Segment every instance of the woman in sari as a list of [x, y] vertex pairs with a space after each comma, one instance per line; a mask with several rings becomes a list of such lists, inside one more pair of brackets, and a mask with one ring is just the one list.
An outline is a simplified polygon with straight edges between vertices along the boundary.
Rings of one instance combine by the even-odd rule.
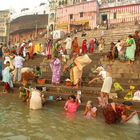
[[85, 38], [82, 43], [82, 54], [86, 54], [87, 52], [87, 40]]
[[99, 52], [102, 52], [104, 50], [105, 46], [105, 40], [101, 37], [99, 41], [99, 45], [98, 49], [99, 47]]
[[6, 66], [2, 72], [2, 80], [4, 83], [4, 92], [8, 92], [12, 87], [13, 89], [13, 84], [11, 75], [10, 70], [11, 70], [10, 67], [10, 63], [8, 60], [6, 63]]
[[103, 112], [104, 118], [106, 123], [110, 124], [123, 123], [129, 123], [130, 120], [132, 124], [136, 123], [133, 121], [132, 123], [132, 119], [137, 113], [136, 111], [132, 111], [132, 105], [134, 104], [130, 103], [132, 102], [126, 101], [121, 104], [117, 104], [113, 102], [108, 104], [104, 107], [103, 108]]
[[70, 62], [72, 63], [69, 63], [68, 68], [70, 71], [70, 79], [72, 84], [74, 88], [78, 88], [79, 84], [81, 81], [82, 74], [83, 70], [84, 67], [91, 62], [91, 60], [88, 56], [88, 55], [79, 56], [78, 58], [78, 55], [75, 53], [73, 53], [73, 57]]
[[54, 45], [52, 49], [52, 54], [53, 58], [59, 57], [58, 56], [61, 49], [61, 42], [59, 41], [57, 41]]
[[80, 50], [78, 44], [77, 38], [76, 36], [72, 42], [72, 47], [73, 53], [79, 54]]
[[55, 57], [50, 64], [50, 65], [52, 72], [52, 84], [56, 85], [60, 84], [61, 68], [61, 63], [59, 58], [57, 57]]
[[90, 42], [90, 46], [89, 53], [94, 53], [94, 39], [91, 39]]
[[135, 54], [136, 46], [135, 41], [132, 37], [132, 35], [129, 35], [128, 38], [127, 42], [127, 46], [125, 56], [127, 61], [128, 59], [129, 63], [129, 64], [133, 63], [135, 59]]
[[51, 39], [49, 39], [47, 45], [46, 51], [47, 59], [51, 59], [52, 55], [51, 50], [52, 52], [52, 45], [53, 43]]
[[34, 47], [34, 53], [36, 54], [40, 54], [42, 50], [41, 49], [41, 43], [37, 43]]
[[29, 42], [29, 58], [32, 59], [33, 59], [34, 49], [33, 43], [30, 41]]

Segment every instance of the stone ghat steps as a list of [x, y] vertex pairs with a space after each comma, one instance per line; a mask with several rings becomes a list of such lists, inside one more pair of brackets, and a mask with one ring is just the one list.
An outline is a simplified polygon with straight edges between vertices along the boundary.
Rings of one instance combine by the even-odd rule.
[[[92, 87], [82, 86], [77, 89], [70, 87], [66, 87], [65, 85], [61, 84], [59, 86], [55, 86], [51, 84], [47, 84], [43, 85], [33, 84], [36, 85], [38, 87], [45, 87], [47, 88], [47, 92], [49, 92], [59, 94], [65, 94], [63, 93], [68, 94], [73, 94], [77, 93], [78, 89], [79, 90], [84, 94], [82, 95], [89, 96], [93, 96], [97, 97], [101, 90], [101, 88], [99, 87]], [[113, 87], [112, 86], [111, 93], [114, 93], [115, 91]], [[126, 89], [124, 92], [124, 94], [128, 92], [129, 90]]]
[[[45, 96], [48, 100], [49, 98], [49, 96], [53, 96], [56, 97], [60, 96], [63, 97], [64, 100], [67, 100], [69, 95], [75, 94], [76, 96], [77, 90], [77, 89], [70, 88], [63, 86], [59, 87], [61, 86], [55, 86], [47, 84], [48, 85], [44, 85], [47, 87], [47, 91], [45, 92], [44, 93]], [[98, 99], [97, 99], [99, 95], [100, 91], [99, 88], [97, 91], [97, 88], [83, 87], [78, 89], [81, 90], [82, 93], [81, 98], [83, 107], [84, 106], [85, 106], [87, 101], [90, 100], [92, 100], [95, 106], [99, 105], [98, 104]], [[140, 102], [134, 101], [132, 101], [134, 105], [136, 108], [137, 109], [140, 111]], [[119, 99], [114, 99], [113, 98], [114, 102], [118, 102], [120, 103], [126, 101], [122, 98], [117, 98]], [[121, 96], [125, 96], [126, 93], [122, 93], [123, 95]], [[61, 101], [63, 102], [63, 106], [65, 102]], [[37, 85], [40, 86], [42, 85]]]
[[[111, 42], [115, 42], [115, 44], [118, 40], [122, 39], [126, 39], [126, 37], [130, 34], [135, 34], [133, 33], [137, 30], [139, 30], [139, 25], [135, 26], [134, 25], [132, 29], [132, 26], [127, 26], [124, 28], [118, 28], [106, 30], [104, 30], [105, 36], [104, 36], [106, 47], [109, 47], [110, 43]], [[82, 43], [82, 40], [85, 39], [89, 40], [89, 38], [96, 37], [98, 40], [101, 36], [101, 34], [102, 30], [93, 30], [85, 32], [88, 34], [84, 37], [81, 37], [81, 33], [78, 33], [74, 36], [76, 36], [80, 39], [78, 40], [81, 46]]]
[[26, 60], [24, 64], [25, 67], [31, 67], [32, 68], [37, 65], [40, 65], [42, 61], [43, 61], [45, 57], [41, 55], [35, 55], [33, 59]]
[[[130, 84], [133, 84], [137, 89], [139, 88], [140, 78], [139, 70], [140, 68], [135, 65], [135, 64], [131, 66], [125, 63], [119, 62], [120, 61], [115, 61], [113, 65], [112, 63], [113, 79], [113, 81], [116, 82], [120, 82], [121, 85], [125, 88], [129, 88]], [[91, 69], [95, 69], [97, 65], [97, 63], [100, 63], [100, 59], [99, 58], [103, 56], [100, 54], [94, 54], [89, 56], [91, 57], [89, 58], [93, 59], [93, 62], [85, 68], [84, 69], [82, 79], [82, 85], [84, 86], [88, 86], [88, 81], [97, 75], [91, 71]], [[31, 60], [27, 61], [25, 66], [33, 67], [40, 64], [44, 61], [44, 56], [37, 56], [39, 55], [35, 56], [33, 60]], [[50, 84], [51, 82], [51, 77], [52, 75], [49, 64], [49, 61], [45, 60], [44, 66], [45, 64], [45, 69], [48, 69], [44, 72], [43, 73], [43, 77], [47, 79], [47, 83]], [[63, 84], [65, 80], [65, 79], [69, 77], [64, 76], [62, 72], [62, 76], [61, 80]], [[95, 83], [95, 86], [100, 87], [101, 87], [101, 84], [99, 83]], [[104, 63], [102, 61], [103, 65], [108, 64], [108, 62]]]
[[[131, 85], [135, 86], [135, 87], [137, 90], [140, 89], [140, 79], [134, 79], [126, 78], [128, 79], [122, 78], [124, 79], [120, 78], [113, 78], [113, 83], [118, 82], [119, 82], [124, 89], [129, 89], [130, 84]], [[81, 86], [82, 84], [82, 86], [91, 87], [91, 86], [96, 87], [100, 87], [101, 89], [102, 83], [103, 82], [96, 81], [92, 83], [94, 84], [88, 85], [89, 79], [90, 81], [93, 77], [94, 79], [94, 75], [91, 79], [91, 77], [86, 77], [82, 76]], [[51, 84], [51, 80], [52, 74], [50, 73], [49, 75], [46, 75], [42, 76], [46, 79], [46, 83], [48, 84]], [[65, 83], [65, 79], [69, 77], [67, 77], [61, 76], [61, 84], [64, 84]]]

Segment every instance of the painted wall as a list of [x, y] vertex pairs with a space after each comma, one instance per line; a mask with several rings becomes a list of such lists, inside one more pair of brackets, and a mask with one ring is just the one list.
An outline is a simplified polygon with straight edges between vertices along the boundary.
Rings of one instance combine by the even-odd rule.
[[[58, 8], [56, 12], [56, 25], [57, 29], [63, 29], [68, 31], [68, 25], [71, 24], [85, 24], [87, 22], [89, 24], [89, 28], [94, 29], [92, 28], [96, 27], [97, 23], [96, 24], [98, 11], [99, 8], [97, 4], [97, 1], [92, 0], [94, 1], [85, 2], [78, 4], [76, 4], [72, 6], [67, 6], [62, 8]], [[83, 12], [83, 17], [82, 15]], [[81, 17], [80, 15], [81, 13]], [[72, 15], [72, 19], [71, 17]]]
[[106, 8], [100, 9], [100, 24], [102, 21], [102, 15], [105, 15], [106, 14], [108, 18], [109, 23], [116, 24], [114, 23], [129, 22], [136, 21], [134, 20], [140, 21], [140, 4], [135, 4], [137, 5], [129, 5], [116, 7]]

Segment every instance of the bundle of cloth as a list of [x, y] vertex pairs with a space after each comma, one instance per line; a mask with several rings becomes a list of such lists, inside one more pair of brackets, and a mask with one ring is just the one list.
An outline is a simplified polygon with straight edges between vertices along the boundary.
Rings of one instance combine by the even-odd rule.
[[23, 67], [21, 70], [22, 77], [22, 81], [25, 80], [26, 81], [30, 80], [34, 80], [35, 76], [34, 75], [33, 69], [28, 67]]
[[135, 92], [133, 96], [133, 100], [138, 101], [140, 101], [140, 90], [139, 90]]
[[131, 117], [133, 118], [131, 118], [126, 122], [129, 124], [134, 124], [138, 125], [140, 122], [138, 114], [136, 112], [136, 114]]

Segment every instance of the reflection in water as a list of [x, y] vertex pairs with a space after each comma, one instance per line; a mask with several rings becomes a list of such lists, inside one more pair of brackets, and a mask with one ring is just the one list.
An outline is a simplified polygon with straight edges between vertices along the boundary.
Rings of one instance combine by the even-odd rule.
[[0, 140], [138, 140], [140, 137], [140, 126], [128, 125], [109, 125], [105, 124], [103, 120], [98, 118], [96, 119], [91, 120], [87, 120], [82, 116], [82, 112], [78, 112], [74, 115], [68, 114], [64, 112], [63, 107], [51, 106], [50, 105], [45, 107], [41, 110], [29, 110], [28, 106], [24, 103], [20, 101], [16, 95], [9, 95], [0, 98]]

